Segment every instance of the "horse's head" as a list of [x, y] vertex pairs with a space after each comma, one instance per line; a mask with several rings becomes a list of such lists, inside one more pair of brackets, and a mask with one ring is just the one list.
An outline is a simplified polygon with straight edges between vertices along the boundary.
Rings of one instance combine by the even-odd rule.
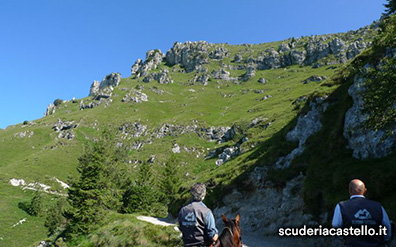
[[240, 214], [238, 213], [235, 218], [236, 219], [231, 220], [227, 219], [227, 218], [223, 213], [222, 218], [225, 225], [225, 229], [228, 229], [232, 235], [234, 243], [236, 247], [242, 247], [241, 229], [240, 226]]

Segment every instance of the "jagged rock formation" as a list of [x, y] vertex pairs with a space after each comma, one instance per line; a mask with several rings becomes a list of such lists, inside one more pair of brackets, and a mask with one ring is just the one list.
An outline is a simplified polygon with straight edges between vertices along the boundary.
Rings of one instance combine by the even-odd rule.
[[151, 50], [146, 53], [146, 59], [143, 63], [142, 59], [138, 59], [134, 64], [131, 69], [131, 74], [137, 77], [137, 78], [142, 77], [149, 75], [149, 71], [156, 69], [163, 60], [165, 56], [161, 51], [162, 50]]
[[95, 96], [99, 94], [101, 90], [102, 90], [109, 87], [117, 87], [121, 80], [121, 74], [119, 73], [114, 73], [114, 72], [104, 77], [100, 83], [98, 81], [94, 81], [91, 86], [89, 96]]
[[320, 130], [322, 126], [320, 121], [323, 112], [325, 112], [329, 104], [325, 102], [325, 98], [317, 98], [310, 103], [311, 110], [303, 116], [300, 116], [297, 121], [297, 125], [293, 129], [287, 133], [286, 138], [289, 141], [294, 142], [298, 142], [298, 147], [293, 150], [286, 156], [280, 157], [276, 163], [276, 167], [281, 169], [290, 166], [292, 160], [303, 153], [305, 149], [305, 143], [308, 138], [309, 137]]
[[49, 104], [44, 115], [44, 116], [48, 116], [54, 114], [56, 110], [56, 108], [54, 104]]
[[144, 93], [139, 90], [135, 90], [133, 89], [123, 97], [122, 102], [133, 102], [137, 103], [146, 102], [148, 101], [148, 97], [147, 94]]
[[265, 184], [266, 172], [264, 168], [256, 168], [245, 182], [253, 185], [256, 189], [250, 192], [234, 190], [232, 193], [225, 196], [222, 201], [225, 206], [213, 210], [217, 224], [220, 224], [222, 214], [231, 215], [237, 210], [243, 217], [243, 221], [241, 221], [241, 227], [244, 231], [251, 232], [259, 230], [261, 234], [277, 234], [280, 227], [285, 227], [285, 222], [287, 222], [287, 226], [300, 226], [304, 224], [317, 224], [310, 215], [303, 213], [305, 206], [303, 199], [303, 189], [304, 176], [301, 175], [289, 181], [283, 189], [277, 188], [269, 184]]
[[353, 105], [347, 112], [345, 116], [344, 131], [344, 136], [348, 141], [348, 148], [353, 149], [353, 157], [358, 159], [377, 158], [385, 157], [391, 153], [393, 148], [396, 144], [396, 124], [394, 127], [393, 133], [387, 134], [386, 130], [372, 130], [365, 127], [365, 124], [369, 117], [369, 113], [365, 111], [365, 104], [362, 93], [367, 89], [364, 86], [366, 72], [373, 65], [367, 64], [364, 68], [363, 73], [354, 77], [354, 82], [351, 86], [348, 91], [353, 100]]
[[152, 73], [144, 78], [143, 81], [144, 82], [149, 82], [153, 80], [155, 80], [159, 83], [162, 84], [166, 84], [173, 83], [173, 80], [170, 78], [169, 71], [168, 69], [161, 69], [161, 71], [157, 73]]
[[209, 49], [212, 45], [204, 41], [197, 42], [190, 42], [182, 43], [176, 42], [171, 49], [167, 51], [166, 58], [166, 62], [171, 66], [179, 64], [184, 68], [186, 72], [190, 72], [199, 69], [201, 65], [205, 64], [209, 62]]
[[60, 119], [58, 119], [58, 120], [54, 125], [52, 128], [57, 132], [59, 132], [58, 137], [59, 138], [61, 139], [64, 138], [68, 140], [70, 140], [74, 139], [75, 135], [73, 131], [71, 130], [78, 127], [78, 124], [74, 124], [74, 121], [65, 121], [65, 122]]
[[147, 125], [143, 125], [143, 124], [139, 122], [135, 122], [133, 123], [125, 123], [120, 126], [119, 129], [121, 136], [122, 139], [128, 139], [137, 138], [142, 136], [146, 133], [147, 127]]

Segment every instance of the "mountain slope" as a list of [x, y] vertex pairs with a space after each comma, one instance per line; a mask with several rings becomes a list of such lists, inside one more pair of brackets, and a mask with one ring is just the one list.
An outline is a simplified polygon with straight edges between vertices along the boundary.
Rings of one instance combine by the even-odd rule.
[[[296, 185], [304, 183], [304, 191], [297, 191], [298, 195], [306, 194], [306, 202], [325, 202], [307, 204], [312, 214], [320, 214], [330, 209], [335, 201], [342, 198], [342, 191], [335, 193], [353, 172], [349, 169], [329, 174], [322, 170], [333, 163], [336, 172], [348, 160], [353, 164], [367, 163], [368, 168], [373, 161], [360, 161], [352, 158], [342, 134], [344, 115], [351, 104], [347, 91], [357, 69], [364, 65], [360, 60], [374, 56], [366, 53], [344, 69], [344, 63], [348, 63], [364, 50], [372, 46], [378, 28], [377, 24], [356, 31], [340, 34], [295, 38], [279, 42], [255, 45], [245, 45], [211, 44], [204, 42], [175, 43], [165, 56], [160, 50], [149, 51], [145, 60], [138, 60], [132, 67], [132, 76], [121, 79], [119, 74], [113, 73], [105, 77], [102, 82], [93, 82], [89, 98], [67, 101], [48, 108], [46, 117], [30, 123], [12, 126], [0, 132], [0, 151], [1, 191], [8, 200], [3, 202], [0, 229], [4, 231], [3, 241], [9, 246], [25, 246], [43, 239], [46, 233], [42, 227], [37, 228], [37, 232], [22, 237], [18, 235], [28, 232], [32, 223], [43, 222], [43, 218], [31, 216], [22, 210], [18, 203], [28, 202], [34, 194], [20, 189], [34, 182], [51, 186], [50, 190], [38, 184], [29, 187], [48, 192], [66, 194], [61, 181], [68, 182], [68, 176], [78, 176], [76, 169], [85, 144], [97, 140], [105, 129], [114, 135], [119, 146], [127, 147], [129, 151], [125, 164], [131, 172], [130, 176], [135, 177], [142, 163], [148, 161], [152, 162], [154, 175], [159, 178], [171, 153], [177, 156], [181, 165], [177, 173], [183, 180], [181, 187], [182, 195], [194, 181], [206, 181], [212, 193], [207, 197], [207, 203], [228, 213], [240, 209], [242, 205], [234, 205], [223, 196], [235, 191], [254, 197], [258, 190], [270, 188], [276, 194], [301, 172], [307, 179], [297, 179]], [[312, 124], [319, 122], [323, 113], [322, 127], [305, 136], [304, 142], [299, 138], [287, 137], [289, 132], [302, 121], [297, 116], [309, 116]], [[392, 167], [393, 155], [384, 159], [386, 169], [381, 174]], [[27, 185], [19, 182], [20, 188], [11, 186], [12, 179], [23, 179]], [[381, 192], [379, 198], [392, 203], [394, 199]], [[24, 217], [28, 223], [9, 228]], [[246, 228], [258, 229], [258, 225], [245, 222]], [[313, 112], [319, 105], [328, 101], [330, 105]], [[176, 212], [183, 199], [173, 205], [172, 211]], [[319, 183], [324, 181], [330, 185], [320, 189]], [[287, 156], [295, 150], [296, 156]], [[251, 178], [257, 175], [261, 178], [256, 180]], [[377, 174], [367, 180], [375, 180]], [[375, 190], [380, 190], [382, 185], [378, 185]], [[245, 212], [247, 220], [250, 212]]]

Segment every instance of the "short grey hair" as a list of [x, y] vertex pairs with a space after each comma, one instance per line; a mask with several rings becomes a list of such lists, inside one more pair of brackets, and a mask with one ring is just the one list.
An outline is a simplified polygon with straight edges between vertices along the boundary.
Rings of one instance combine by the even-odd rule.
[[192, 186], [190, 191], [192, 196], [192, 199], [196, 201], [202, 201], [204, 198], [206, 194], [206, 188], [205, 184], [201, 183], [197, 183]]

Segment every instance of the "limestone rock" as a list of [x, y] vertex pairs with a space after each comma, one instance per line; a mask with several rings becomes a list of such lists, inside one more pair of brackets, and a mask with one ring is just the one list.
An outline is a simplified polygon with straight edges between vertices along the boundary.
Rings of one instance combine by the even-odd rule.
[[287, 141], [298, 142], [298, 147], [293, 150], [287, 155], [283, 157], [280, 157], [276, 163], [276, 168], [281, 169], [288, 167], [291, 163], [294, 158], [300, 155], [304, 152], [305, 148], [305, 143], [308, 138], [309, 137], [317, 132], [321, 129], [322, 125], [320, 121], [322, 115], [326, 110], [329, 104], [325, 102], [325, 98], [319, 98], [319, 97], [310, 102], [310, 106], [311, 110], [303, 116], [299, 116], [297, 122], [296, 126], [292, 130], [287, 133], [286, 137]]
[[257, 81], [262, 84], [268, 83], [267, 82], [267, 80], [265, 78], [261, 78]]
[[304, 84], [308, 84], [312, 82], [320, 82], [328, 78], [324, 76], [319, 76], [313, 75], [315, 76], [312, 76], [308, 78], [303, 81]]
[[[348, 148], [353, 149], [353, 157], [358, 159], [379, 158], [384, 157], [390, 154], [396, 144], [396, 126], [394, 127], [391, 135], [387, 135], [385, 130], [372, 130], [365, 128], [365, 124], [370, 115], [365, 110], [365, 103], [362, 94], [366, 89], [364, 86], [365, 77], [364, 79], [364, 72], [362, 75], [358, 75], [354, 78], [354, 82], [351, 86], [348, 91], [353, 100], [353, 106], [345, 113], [344, 136], [348, 141]], [[365, 68], [369, 67], [371, 66], [367, 64]]]
[[331, 42], [330, 40], [329, 46], [332, 53], [333, 54], [338, 54], [344, 52], [345, 52], [346, 48], [346, 44], [345, 43], [342, 39], [338, 38], [334, 38]]
[[178, 144], [174, 144], [173, 149], [172, 147], [172, 152], [176, 154], [176, 153], [180, 153], [180, 146]]
[[118, 86], [121, 80], [121, 74], [119, 73], [114, 73], [114, 72], [104, 77], [100, 83], [98, 81], [94, 81], [91, 86], [89, 96], [95, 96], [99, 94], [101, 90], [103, 90], [106, 88], [111, 88]]
[[241, 80], [246, 82], [247, 81], [253, 77], [255, 76], [255, 72], [256, 72], [254, 67], [251, 66], [247, 68], [246, 72], [241, 78]]
[[133, 89], [123, 97], [122, 102], [133, 102], [138, 103], [147, 102], [148, 100], [148, 95], [138, 90], [135, 90]]
[[214, 70], [212, 71], [212, 75], [214, 79], [218, 79], [226, 81], [234, 80], [237, 78], [234, 78], [230, 77], [230, 72], [229, 72], [224, 69], [220, 69], [218, 70]]
[[348, 59], [351, 59], [355, 57], [360, 54], [363, 50], [367, 49], [367, 44], [365, 42], [361, 41], [355, 41], [348, 47], [347, 56]]
[[168, 65], [172, 66], [176, 64], [179, 64], [184, 67], [187, 73], [196, 70], [201, 67], [201, 65], [205, 64], [209, 62], [209, 49], [212, 45], [204, 41], [194, 42], [187, 41], [189, 42], [183, 43], [176, 42], [170, 50], [166, 54], [166, 61]]
[[214, 51], [212, 51], [209, 53], [209, 57], [212, 59], [220, 60], [223, 59], [229, 55], [229, 51], [226, 48], [222, 47], [216, 47]]
[[234, 57], [234, 61], [232, 62], [238, 63], [242, 62], [243, 57], [239, 54], [236, 54]]
[[48, 116], [54, 114], [56, 110], [56, 108], [54, 104], [49, 104], [45, 113], [44, 116]]
[[208, 80], [209, 82], [210, 76], [208, 74], [204, 73], [202, 74], [196, 74], [193, 79], [193, 82], [199, 82], [203, 84], [204, 85], [208, 85]]
[[225, 196], [222, 201], [225, 206], [213, 209], [213, 214], [217, 220], [216, 224], [221, 224], [221, 214], [233, 215], [236, 209], [242, 215], [241, 228], [247, 232], [258, 231], [261, 235], [272, 234], [277, 234], [280, 227], [285, 227], [285, 222], [287, 222], [287, 226], [294, 227], [300, 226], [304, 224], [315, 224], [312, 216], [304, 213], [305, 205], [303, 199], [303, 185], [305, 177], [300, 175], [287, 182], [285, 188], [268, 187], [264, 187], [262, 181], [266, 173], [258, 168], [248, 176], [250, 177], [244, 182], [250, 182], [259, 179], [255, 185], [256, 189], [252, 192], [246, 191], [239, 191], [235, 188], [232, 193]]
[[161, 50], [156, 49], [158, 50], [151, 50], [146, 53], [146, 60], [142, 62], [142, 59], [138, 59], [134, 64], [131, 69], [131, 74], [136, 76], [137, 78], [147, 76], [151, 70], [157, 69], [160, 63], [164, 60], [165, 56], [161, 51]]
[[143, 82], [149, 82], [153, 80], [155, 80], [159, 83], [162, 84], [166, 84], [173, 83], [173, 81], [170, 76], [169, 74], [169, 70], [167, 69], [161, 69], [161, 71], [157, 73], [152, 73], [148, 76], [143, 79]]
[[120, 136], [121, 134], [121, 139], [126, 139], [128, 140], [132, 138], [138, 138], [146, 134], [147, 126], [148, 125], [143, 125], [143, 124], [139, 122], [135, 122], [133, 123], [126, 123], [122, 124], [119, 128]]
[[100, 82], [96, 80], [94, 80], [90, 88], [90, 91], [89, 96], [93, 96], [97, 94], [99, 91]]

